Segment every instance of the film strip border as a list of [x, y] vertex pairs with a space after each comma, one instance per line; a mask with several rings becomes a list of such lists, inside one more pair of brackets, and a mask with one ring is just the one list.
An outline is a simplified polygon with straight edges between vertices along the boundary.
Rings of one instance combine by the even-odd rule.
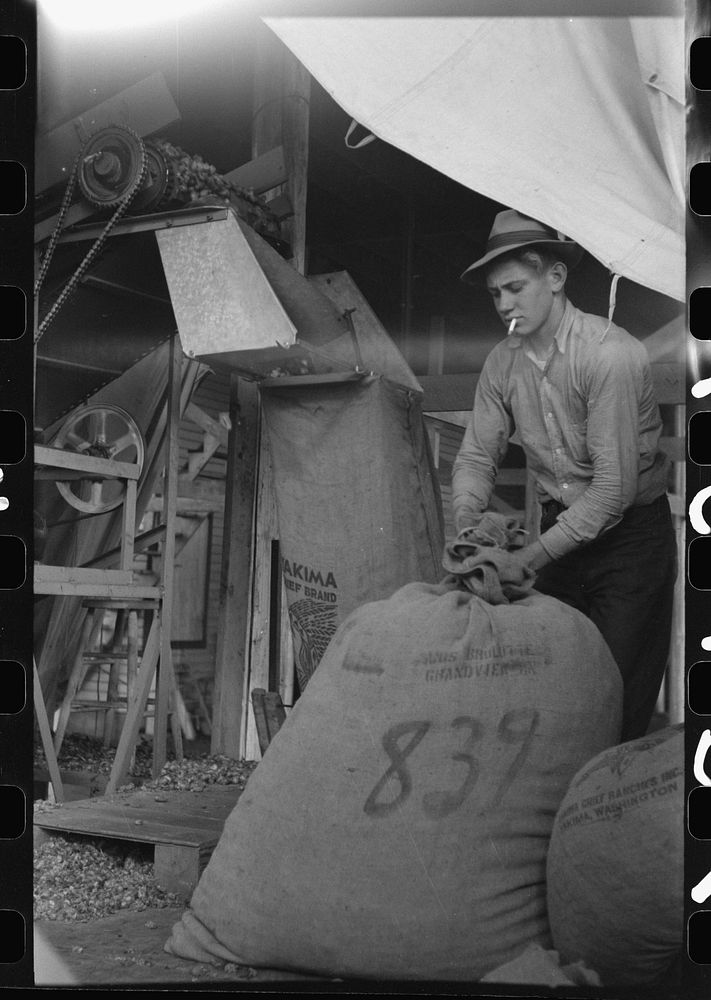
[[[0, 318], [0, 871], [0, 986], [25, 986], [33, 984], [32, 921], [32, 733], [33, 729], [32, 590], [32, 450], [32, 312], [34, 272], [30, 191], [34, 188], [34, 123], [36, 119], [36, 9], [30, 0], [0, 5]], [[687, 362], [687, 506], [689, 517], [686, 575], [686, 722], [685, 915], [689, 986], [711, 985], [711, 579], [711, 526], [706, 519], [711, 498], [711, 14], [707, 0], [687, 0], [688, 201], [687, 228], [688, 351]]]
[[0, 872], [0, 986], [32, 985], [32, 752], [33, 713], [32, 634], [32, 532], [33, 460], [31, 442], [33, 399], [32, 386], [33, 354], [32, 331], [33, 248], [32, 239], [33, 142], [36, 104], [36, 14], [33, 3], [22, 1], [0, 5]]
[[692, 987], [711, 989], [711, 756], [708, 752], [711, 745], [711, 528], [706, 519], [711, 509], [705, 503], [711, 496], [711, 14], [706, 3], [687, 5], [688, 72], [687, 77], [688, 130], [687, 135], [688, 193], [687, 232], [688, 350], [687, 361], [687, 495], [688, 527], [686, 577], [686, 699], [685, 919], [688, 981]]

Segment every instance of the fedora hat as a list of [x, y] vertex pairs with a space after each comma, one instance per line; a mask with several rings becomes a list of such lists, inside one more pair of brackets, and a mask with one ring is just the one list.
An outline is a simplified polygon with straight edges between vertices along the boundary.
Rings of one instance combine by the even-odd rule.
[[489, 235], [484, 256], [469, 266], [461, 275], [461, 279], [466, 281], [471, 280], [472, 272], [488, 264], [500, 256], [523, 247], [538, 246], [552, 250], [569, 267], [574, 267], [582, 258], [584, 251], [578, 244], [562, 234], [543, 224], [512, 209], [508, 209], [497, 214]]

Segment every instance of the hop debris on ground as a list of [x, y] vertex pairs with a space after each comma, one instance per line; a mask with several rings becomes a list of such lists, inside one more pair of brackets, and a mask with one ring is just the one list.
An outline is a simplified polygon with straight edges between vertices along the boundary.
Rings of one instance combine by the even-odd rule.
[[155, 780], [142, 782], [143, 788], [201, 791], [211, 784], [236, 785], [244, 787], [257, 762], [244, 760], [238, 761], [222, 755], [213, 755], [204, 754], [194, 758], [185, 758], [181, 761], [174, 760], [166, 762], [159, 777]]
[[[86, 771], [96, 774], [110, 774], [117, 748], [104, 745], [102, 740], [83, 734], [67, 734], [62, 743], [58, 759], [60, 769], [70, 771]], [[130, 776], [136, 778], [150, 777], [152, 762], [152, 740], [142, 736], [136, 747], [133, 764], [130, 771]], [[34, 767], [41, 769], [47, 769], [46, 757], [41, 742], [37, 739], [34, 745]]]
[[[142, 736], [136, 747], [133, 765], [129, 772], [127, 785], [137, 778], [143, 787], [152, 788], [199, 791], [211, 784], [236, 784], [243, 787], [257, 762], [244, 760], [238, 761], [223, 755], [210, 755], [206, 753], [178, 761], [173, 751], [169, 751], [167, 761], [158, 778], [151, 780], [152, 764], [152, 739]], [[109, 775], [114, 761], [116, 748], [104, 746], [101, 740], [82, 734], [68, 734], [63, 741], [58, 760], [60, 769], [70, 771], [84, 771], [98, 775]], [[34, 748], [34, 767], [46, 769], [46, 759], [41, 743], [36, 742]]]
[[[155, 881], [150, 846], [57, 834], [34, 850], [34, 918], [67, 921], [87, 921], [123, 910], [143, 910], [149, 907], [176, 906], [177, 897], [162, 890]], [[257, 762], [204, 754], [198, 757], [167, 761], [157, 779], [141, 783], [143, 788], [162, 790], [189, 790], [197, 793], [214, 784], [234, 784], [244, 787]], [[74, 757], [81, 760], [80, 769], [111, 766], [110, 749], [98, 745], [102, 757], [91, 756], [91, 747], [82, 741], [83, 753]], [[41, 799], [33, 804], [36, 812], [56, 808], [53, 803]]]
[[34, 851], [34, 918], [67, 921], [87, 921], [107, 916], [120, 910], [143, 910], [150, 907], [176, 906], [178, 899], [162, 890], [155, 881], [152, 861], [133, 848], [129, 851], [100, 847], [96, 841], [88, 842], [61, 836], [51, 838]]

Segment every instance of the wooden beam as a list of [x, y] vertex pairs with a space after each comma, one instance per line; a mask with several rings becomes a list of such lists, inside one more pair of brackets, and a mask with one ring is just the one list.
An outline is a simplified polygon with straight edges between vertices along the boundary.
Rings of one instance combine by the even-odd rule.
[[284, 237], [291, 245], [293, 267], [303, 275], [306, 270], [306, 251], [305, 230], [308, 164], [310, 74], [274, 33], [261, 25], [256, 41], [254, 79], [252, 151], [254, 157], [261, 157], [281, 143], [286, 177], [285, 192], [290, 202], [293, 214], [281, 224]]
[[49, 595], [67, 597], [94, 597], [112, 599], [152, 599], [160, 595], [160, 590], [156, 586], [137, 584], [118, 584], [71, 582], [45, 582], [40, 585], [35, 584], [34, 591], [37, 595]]
[[50, 725], [42, 692], [37, 666], [33, 656], [33, 696], [35, 713], [56, 802], [62, 802], [64, 798], [63, 785], [53, 744]]
[[[250, 622], [249, 664], [248, 685], [251, 707], [255, 708], [251, 695], [255, 688], [268, 690], [270, 686], [270, 635], [272, 582], [271, 561], [272, 543], [279, 535], [278, 524], [273, 484], [273, 473], [268, 434], [261, 428], [256, 500], [255, 547], [253, 563], [249, 613]], [[257, 759], [262, 749], [262, 739], [257, 725], [257, 716], [254, 709], [248, 717], [245, 739], [245, 756], [249, 759]], [[283, 624], [279, 618], [279, 628]]]
[[159, 655], [161, 629], [159, 615], [155, 615], [146, 641], [133, 691], [128, 697], [126, 717], [119, 740], [110, 775], [106, 788], [106, 795], [113, 795], [124, 781], [137, 740], [138, 734], [145, 710]]
[[[162, 538], [165, 528], [162, 524], [136, 536], [134, 540], [133, 550], [134, 554], [141, 552]], [[119, 560], [121, 553], [120, 547], [115, 547], [88, 561], [80, 568], [107, 568], [116, 564]], [[156, 502], [155, 510], [162, 509]]]
[[46, 565], [36, 564], [34, 570], [34, 588], [36, 593], [47, 593], [52, 592], [44, 588], [56, 583], [110, 585], [130, 585], [133, 581], [133, 576], [131, 572], [123, 569], [117, 570]]
[[81, 472], [98, 477], [119, 478], [130, 480], [137, 480], [140, 472], [139, 466], [133, 463], [121, 462], [56, 448], [39, 445], [34, 445], [34, 452], [35, 464], [62, 470], [71, 470]]
[[257, 194], [262, 194], [285, 183], [287, 179], [287, 171], [283, 145], [276, 145], [239, 167], [223, 175], [226, 181], [244, 189], [251, 189]]
[[211, 434], [218, 438], [221, 445], [226, 447], [228, 442], [229, 427], [217, 420], [211, 417], [193, 402], [189, 402], [185, 410], [184, 417], [198, 426], [206, 432]]
[[245, 713], [245, 680], [247, 663], [248, 614], [251, 560], [253, 548], [253, 528], [258, 440], [258, 399], [256, 385], [233, 375], [231, 379], [230, 400], [230, 418], [231, 428], [229, 437], [222, 562], [211, 741], [211, 752], [239, 759], [242, 751]]
[[168, 388], [164, 488], [164, 504], [162, 521], [165, 527], [161, 561], [161, 582], [163, 594], [160, 615], [160, 664], [156, 694], [153, 742], [153, 753], [152, 768], [154, 778], [158, 777], [167, 758], [167, 729], [171, 690], [175, 687], [170, 643], [172, 627], [177, 487], [178, 482], [179, 441], [178, 436], [181, 413], [180, 394], [181, 386], [182, 352], [179, 338], [176, 334], [171, 340], [168, 367]]

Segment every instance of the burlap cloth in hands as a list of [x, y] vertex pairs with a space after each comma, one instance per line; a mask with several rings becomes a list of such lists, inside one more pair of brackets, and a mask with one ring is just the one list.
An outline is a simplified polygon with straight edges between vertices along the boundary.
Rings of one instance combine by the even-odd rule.
[[526, 532], [521, 527], [517, 518], [494, 512], [485, 512], [477, 517], [475, 523], [459, 532], [454, 540], [446, 544], [442, 562], [451, 579], [455, 580], [476, 595], [491, 604], [509, 603], [526, 596], [533, 587], [535, 572], [512, 557], [511, 553], [523, 545]]

